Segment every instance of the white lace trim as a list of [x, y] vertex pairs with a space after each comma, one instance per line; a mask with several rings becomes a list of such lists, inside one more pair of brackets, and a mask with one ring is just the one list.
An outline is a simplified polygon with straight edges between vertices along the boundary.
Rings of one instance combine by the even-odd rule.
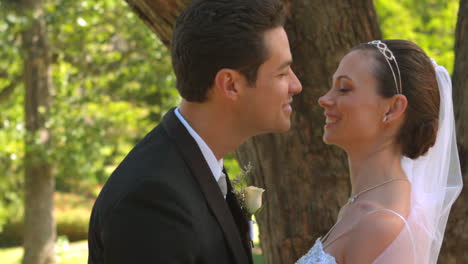
[[313, 247], [309, 250], [309, 252], [299, 259], [296, 263], [297, 264], [336, 264], [336, 261], [334, 257], [328, 254], [324, 251], [322, 243], [320, 238], [318, 238], [315, 243]]

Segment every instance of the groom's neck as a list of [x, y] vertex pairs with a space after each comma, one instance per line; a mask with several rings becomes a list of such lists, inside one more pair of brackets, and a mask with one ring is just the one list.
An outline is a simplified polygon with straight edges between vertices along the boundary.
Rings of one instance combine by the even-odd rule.
[[242, 144], [247, 138], [239, 134], [235, 126], [234, 128], [230, 115], [220, 109], [216, 104], [208, 102], [198, 103], [190, 102], [183, 100], [180, 106], [179, 111], [180, 113], [189, 124], [204, 141], [213, 152], [217, 160], [222, 158], [229, 153], [233, 152], [236, 148]]

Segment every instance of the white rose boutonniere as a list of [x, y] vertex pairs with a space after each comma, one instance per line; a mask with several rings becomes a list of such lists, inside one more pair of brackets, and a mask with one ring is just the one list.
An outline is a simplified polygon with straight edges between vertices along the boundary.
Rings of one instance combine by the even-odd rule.
[[255, 221], [252, 220], [252, 216], [260, 210], [262, 206], [262, 197], [263, 193], [265, 190], [264, 189], [253, 186], [248, 186], [243, 189], [243, 205], [244, 209], [248, 215], [249, 221], [249, 232], [250, 242], [252, 247], [254, 246], [253, 244], [254, 234], [253, 232]]
[[244, 213], [248, 220], [249, 226], [249, 233], [251, 245], [253, 248], [253, 238], [254, 240], [253, 228], [255, 223], [252, 219], [252, 215], [257, 214], [261, 210], [262, 206], [262, 196], [265, 191], [264, 189], [253, 186], [247, 186], [246, 176], [250, 173], [253, 167], [250, 163], [243, 169], [241, 169], [241, 174], [238, 175], [233, 179], [231, 181], [234, 187], [233, 191]]
[[262, 206], [262, 197], [263, 193], [265, 190], [264, 189], [253, 186], [249, 186], [245, 188], [244, 189], [244, 207], [248, 214], [252, 215], [258, 212], [258, 211]]

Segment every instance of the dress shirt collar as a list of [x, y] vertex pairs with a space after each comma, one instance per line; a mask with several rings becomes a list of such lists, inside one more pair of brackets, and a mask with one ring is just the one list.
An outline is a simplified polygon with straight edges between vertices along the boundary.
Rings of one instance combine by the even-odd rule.
[[223, 159], [217, 160], [214, 154], [205, 142], [189, 124], [182, 116], [179, 111], [179, 107], [177, 107], [174, 112], [178, 118], [188, 131], [191, 136], [193, 137], [200, 149], [217, 183], [221, 176], [223, 167]]

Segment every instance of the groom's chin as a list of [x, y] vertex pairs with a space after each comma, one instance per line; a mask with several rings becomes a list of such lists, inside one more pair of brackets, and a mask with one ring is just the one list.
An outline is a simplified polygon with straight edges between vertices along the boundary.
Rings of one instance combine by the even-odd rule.
[[260, 133], [259, 134], [279, 133], [285, 133], [289, 131], [290, 131], [291, 127], [291, 122], [289, 121], [287, 122], [283, 122], [282, 124], [278, 124], [278, 125], [272, 128], [264, 130]]
[[291, 122], [292, 121], [288, 120], [287, 121], [286, 120], [278, 130], [277, 132], [279, 133], [283, 133], [288, 132], [291, 128]]

